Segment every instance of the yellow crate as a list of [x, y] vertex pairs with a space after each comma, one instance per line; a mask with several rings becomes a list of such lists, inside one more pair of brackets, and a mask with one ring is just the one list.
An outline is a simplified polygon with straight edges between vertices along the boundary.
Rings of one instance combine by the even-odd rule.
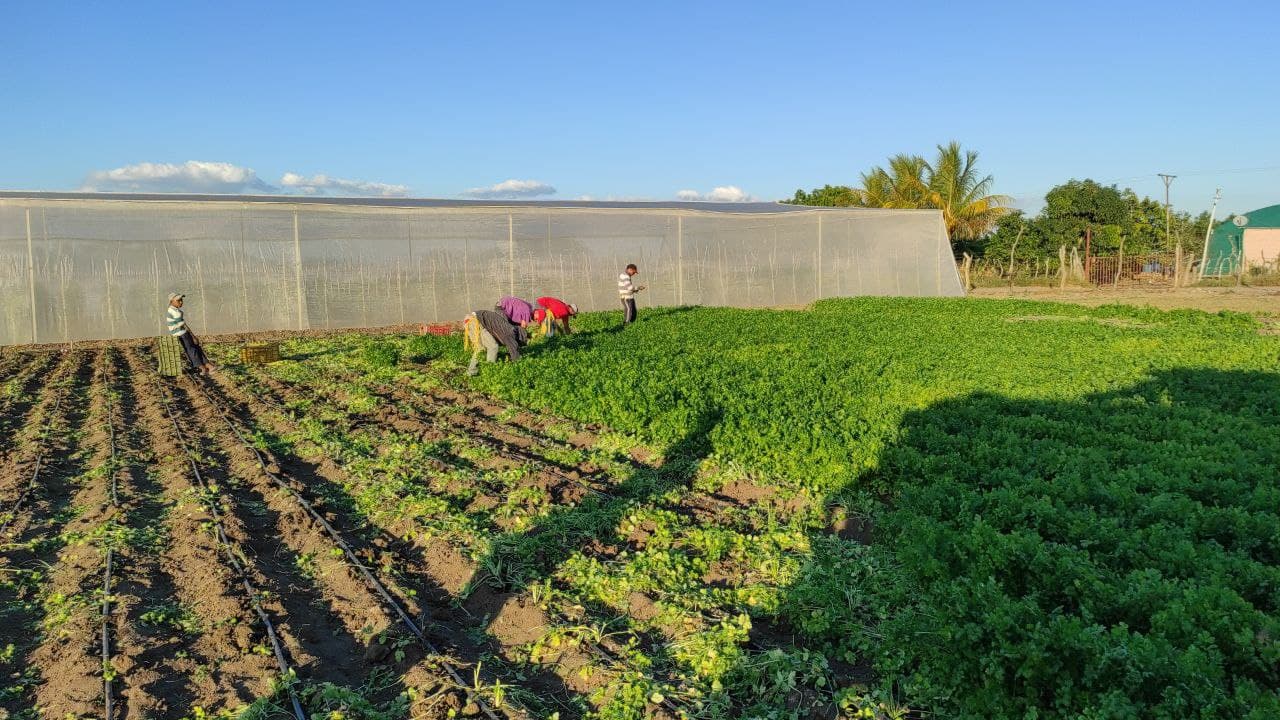
[[240, 356], [243, 363], [248, 364], [265, 364], [281, 360], [278, 342], [258, 342], [256, 343], [248, 343], [240, 347]]

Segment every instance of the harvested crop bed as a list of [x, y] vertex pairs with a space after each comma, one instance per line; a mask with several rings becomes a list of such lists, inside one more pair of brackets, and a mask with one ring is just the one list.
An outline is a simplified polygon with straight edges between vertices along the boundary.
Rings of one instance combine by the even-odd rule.
[[0, 672], [0, 709], [10, 717], [107, 717], [117, 718], [251, 716], [308, 718], [729, 717], [1275, 717], [1280, 711], [1280, 374], [1280, 342], [1246, 316], [1005, 302], [863, 300], [826, 302], [809, 311], [661, 310], [620, 331], [615, 313], [584, 316], [578, 333], [538, 343], [519, 364], [488, 366], [468, 380], [456, 337], [354, 336], [289, 340], [281, 363], [240, 367], [232, 345], [212, 348], [222, 367], [212, 378], [158, 379], [149, 350], [131, 347], [0, 355], [0, 501]]

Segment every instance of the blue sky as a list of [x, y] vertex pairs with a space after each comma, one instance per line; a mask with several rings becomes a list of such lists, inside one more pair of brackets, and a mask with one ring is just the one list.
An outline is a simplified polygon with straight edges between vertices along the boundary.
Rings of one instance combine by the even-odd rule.
[[934, 145], [954, 139], [981, 153], [983, 169], [1021, 206], [1035, 208], [1048, 188], [1067, 179], [1089, 177], [1162, 197], [1158, 172], [1175, 172], [1174, 206], [1201, 211], [1221, 185], [1224, 210], [1241, 211], [1280, 202], [1280, 3], [1130, 2], [1104, 3], [559, 3], [117, 3], [23, 2], [7, 5], [0, 51], [0, 189], [186, 189], [199, 188], [450, 197], [472, 195], [669, 199], [678, 193], [775, 199], [825, 183], [857, 183], [858, 173], [898, 152], [931, 153]]

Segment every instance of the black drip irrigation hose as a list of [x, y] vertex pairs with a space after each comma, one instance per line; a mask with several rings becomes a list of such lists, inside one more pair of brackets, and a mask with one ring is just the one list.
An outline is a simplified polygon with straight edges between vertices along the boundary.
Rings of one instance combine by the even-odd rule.
[[[105, 709], [104, 720], [113, 720], [114, 711], [113, 674], [110, 663], [111, 655], [110, 632], [113, 549], [108, 543], [106, 552], [103, 587], [101, 639], [102, 671], [104, 687], [104, 703]], [[110, 447], [109, 474], [111, 504], [113, 508], [119, 509], [116, 477], [117, 473], [117, 452], [114, 415], [109, 385], [103, 394], [106, 407], [106, 420]], [[103, 382], [109, 384], [110, 380], [103, 371]]]
[[[578, 484], [588, 491], [605, 498], [620, 499], [616, 495], [600, 490], [583, 480], [575, 480], [559, 472], [549, 463], [535, 455], [496, 440], [492, 441], [471, 436], [469, 439], [496, 451], [510, 453], [539, 464], [549, 473], [569, 482]], [[610, 651], [594, 642], [586, 642], [586, 646], [614, 667], [625, 667], [624, 663]], [[257, 399], [275, 408], [282, 413], [291, 414], [288, 408], [282, 404], [258, 394]], [[680, 709], [669, 699], [664, 699], [662, 705], [675, 713]], [[403, 416], [405, 414], [392, 397], [388, 397], [394, 401], [390, 404]], [[546, 446], [557, 447], [554, 442], [547, 440], [541, 442]], [[250, 448], [258, 455], [260, 464], [262, 463], [261, 455], [256, 448]], [[292, 493], [292, 488], [286, 488]], [[443, 426], [437, 423], [438, 428]], [[357, 561], [357, 567], [361, 567]], [[244, 442], [243, 436], [240, 441]]]
[[101, 640], [102, 670], [104, 686], [104, 701], [105, 709], [104, 720], [112, 720], [114, 703], [112, 673], [107, 670], [110, 666], [110, 645], [109, 624], [111, 609], [110, 595], [111, 591], [111, 578], [113, 558], [113, 551], [109, 546], [106, 555], [103, 590], [102, 610], [103, 620], [101, 630]]
[[[240, 577], [243, 587], [254, 610], [263, 624], [272, 647], [274, 656], [287, 688], [294, 714], [298, 720], [308, 720], [291, 680], [294, 675], [286, 658], [275, 627], [266, 611], [260, 604], [257, 590], [253, 585], [245, 568], [232, 550], [232, 544], [224, 529], [222, 518], [216, 503], [206, 502], [214, 520], [214, 526], [220, 543], [228, 560]], [[183, 434], [170, 405], [168, 398], [159, 381], [153, 379], [158, 393], [167, 415], [174, 427], [175, 435], [187, 456], [192, 473], [200, 487], [207, 492], [209, 488], [201, 474], [194, 455], [184, 439]]]
[[49, 414], [45, 419], [44, 428], [42, 429], [35, 466], [27, 486], [9, 511], [8, 515], [0, 525], [0, 535], [4, 534], [14, 520], [16, 520], [22, 507], [37, 487], [39, 474], [44, 465], [44, 461], [47, 450], [47, 441], [53, 420], [57, 415], [63, 401], [71, 389], [65, 388], [58, 396]]
[[[392, 611], [396, 617], [417, 639], [428, 652], [440, 658], [445, 657], [430, 641], [401, 605], [358, 557], [336, 529], [317, 511], [313, 505], [276, 473], [271, 471], [262, 452], [248, 441], [237, 426], [228, 416], [228, 412], [224, 405], [216, 400], [201, 380], [193, 379], [193, 383], [205, 398], [218, 412], [219, 416], [227, 427], [247, 449], [253, 453], [263, 473], [282, 489], [289, 493], [293, 498], [329, 536], [344, 554], [348, 561], [362, 576], [370, 587]], [[461, 688], [468, 685], [450, 662], [441, 662], [442, 667]], [[476, 696], [475, 700], [487, 717], [493, 720], [499, 720], [499, 716]]]

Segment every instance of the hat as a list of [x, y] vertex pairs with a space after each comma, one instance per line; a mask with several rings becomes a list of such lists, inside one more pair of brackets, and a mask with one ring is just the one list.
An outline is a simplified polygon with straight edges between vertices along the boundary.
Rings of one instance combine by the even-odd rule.
[[571, 303], [568, 306], [570, 310], [571, 314], [575, 315], [578, 314], [578, 309], [576, 305]]
[[171, 304], [175, 300], [184, 299], [185, 295], [181, 293], [169, 293], [168, 300]]

